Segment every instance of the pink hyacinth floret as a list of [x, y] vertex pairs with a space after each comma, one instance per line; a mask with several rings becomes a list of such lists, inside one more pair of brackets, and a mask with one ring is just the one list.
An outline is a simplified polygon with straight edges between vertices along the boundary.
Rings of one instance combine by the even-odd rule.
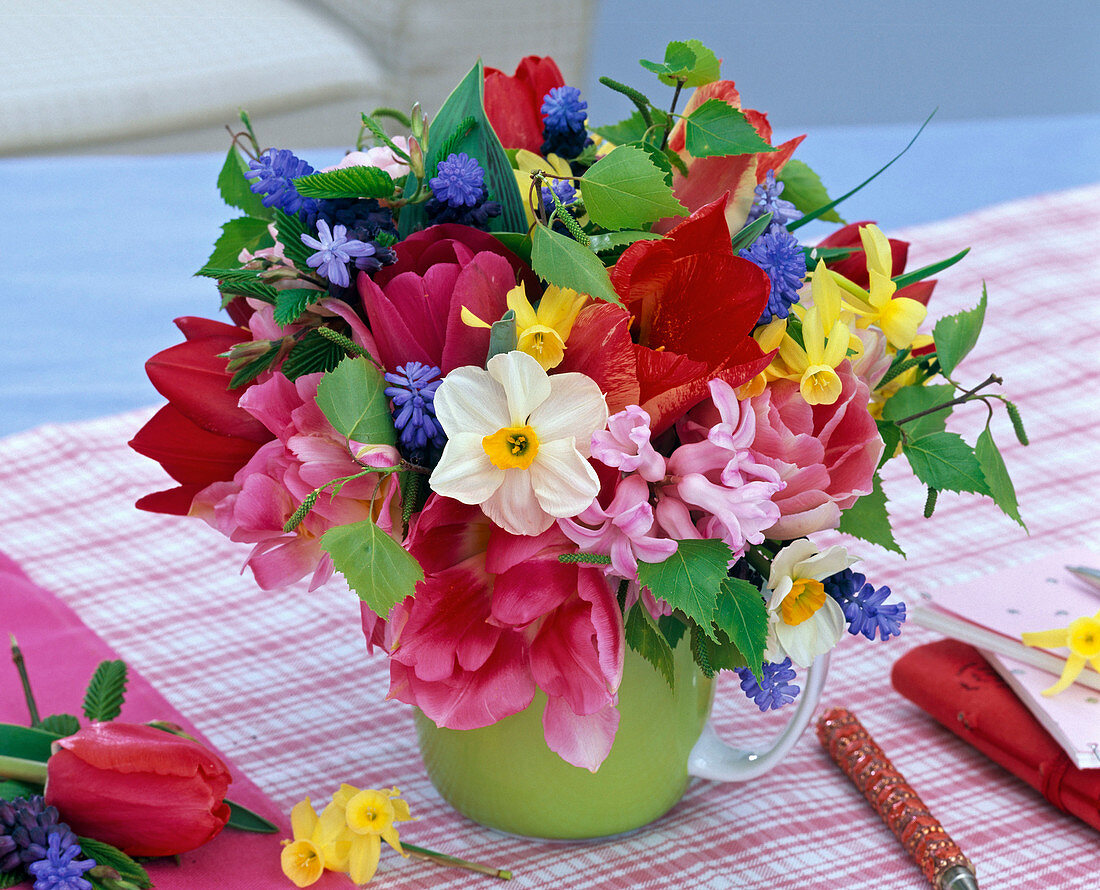
[[663, 562], [677, 550], [676, 542], [666, 537], [655, 537], [654, 514], [650, 501], [650, 485], [640, 474], [631, 474], [618, 481], [613, 497], [606, 510], [596, 501], [575, 518], [558, 520], [560, 530], [583, 551], [609, 555], [612, 563], [603, 567], [604, 573], [637, 581], [638, 559], [651, 563]]
[[659, 487], [656, 520], [663, 531], [674, 539], [720, 538], [731, 548], [735, 559], [744, 554], [748, 544], [761, 544], [766, 530], [778, 520], [780, 513], [772, 498], [786, 485], [774, 469], [762, 463], [751, 447], [755, 436], [756, 418], [750, 406], [739, 403], [732, 387], [717, 378], [709, 383], [711, 399], [688, 414], [677, 428], [682, 443], [668, 460], [669, 482]]
[[645, 481], [657, 483], [664, 478], [666, 468], [665, 459], [651, 445], [650, 415], [637, 405], [631, 405], [609, 418], [606, 430], [598, 431], [591, 436], [591, 455], [607, 466], [618, 469], [624, 473], [638, 473]]

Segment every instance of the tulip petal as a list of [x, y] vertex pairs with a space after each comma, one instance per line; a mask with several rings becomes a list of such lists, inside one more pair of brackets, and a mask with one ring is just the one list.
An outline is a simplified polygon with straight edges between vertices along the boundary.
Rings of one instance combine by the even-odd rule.
[[609, 704], [599, 711], [590, 715], [580, 716], [574, 713], [563, 697], [549, 697], [543, 715], [544, 736], [548, 747], [569, 763], [595, 773], [610, 752], [620, 720], [620, 714], [614, 705]]

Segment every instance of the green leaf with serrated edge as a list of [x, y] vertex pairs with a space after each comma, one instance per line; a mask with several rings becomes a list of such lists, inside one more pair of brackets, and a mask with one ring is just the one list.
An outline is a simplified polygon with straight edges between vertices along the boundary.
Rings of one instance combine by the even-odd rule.
[[[524, 232], [528, 229], [523, 202], [512, 167], [486, 115], [483, 100], [483, 66], [479, 59], [446, 100], [431, 124], [432, 139], [427, 147], [426, 169], [430, 171], [440, 158], [441, 140], [454, 131], [465, 118], [473, 117], [476, 125], [450, 150], [464, 153], [478, 161], [485, 173], [485, 182], [489, 199], [501, 203], [501, 215], [488, 220], [489, 232], [507, 231]], [[428, 224], [423, 204], [410, 204], [401, 209], [399, 232], [402, 238]], [[405, 186], [404, 196], [410, 199], [417, 188], [411, 176]]]
[[37, 727], [46, 731], [54, 733], [64, 737], [72, 735], [79, 731], [80, 725], [78, 718], [73, 715], [61, 713], [48, 716], [40, 721]]
[[1002, 456], [992, 437], [988, 425], [979, 436], [976, 443], [975, 452], [984, 477], [989, 487], [993, 500], [1002, 511], [1026, 530], [1026, 525], [1020, 515], [1015, 490]]
[[138, 863], [128, 855], [112, 845], [94, 839], [78, 836], [77, 841], [84, 856], [93, 860], [99, 865], [114, 869], [124, 879], [132, 882], [141, 888], [149, 888], [153, 886], [152, 882], [143, 866]]
[[843, 533], [877, 545], [901, 555], [905, 555], [893, 536], [890, 520], [886, 508], [887, 499], [885, 495], [880, 478], [877, 471], [873, 478], [873, 489], [871, 493], [859, 497], [852, 506], [842, 511], [838, 530]]
[[688, 211], [674, 196], [670, 185], [666, 182], [664, 172], [651, 161], [646, 151], [636, 146], [627, 145], [618, 147], [591, 167], [581, 179], [580, 187], [588, 215], [594, 223], [608, 230], [637, 229], [664, 217], [687, 215]]
[[234, 389], [246, 384], [255, 378], [272, 364], [282, 349], [279, 344], [274, 344], [264, 353], [252, 361], [236, 370], [227, 388]]
[[592, 251], [569, 237], [555, 232], [546, 226], [538, 225], [533, 232], [532, 266], [536, 274], [547, 283], [574, 290], [617, 305], [621, 305], [605, 267]]
[[526, 232], [493, 232], [493, 236], [521, 259], [529, 264], [532, 250], [532, 236]]
[[14, 724], [0, 723], [0, 755], [41, 762], [45, 762], [51, 756], [51, 743], [63, 737], [51, 731]]
[[759, 589], [749, 581], [728, 577], [722, 581], [717, 600], [714, 622], [720, 630], [724, 632], [744, 657], [748, 665], [758, 679], [762, 676], [762, 665], [767, 641], [769, 620], [766, 605]]
[[731, 239], [732, 248], [734, 253], [751, 245], [765, 230], [772, 220], [773, 214], [769, 212], [764, 214], [756, 220], [739, 230]]
[[981, 299], [974, 309], [943, 317], [936, 322], [933, 331], [933, 338], [936, 345], [937, 355], [942, 372], [946, 376], [950, 376], [959, 363], [974, 347], [978, 339], [983, 324], [987, 301], [987, 291], [983, 282]]
[[590, 248], [597, 253], [612, 253], [620, 249], [627, 247], [640, 240], [658, 240], [663, 236], [649, 232], [628, 230], [615, 232], [597, 234], [590, 237]]
[[334, 370], [347, 355], [344, 348], [320, 335], [316, 330], [311, 330], [292, 349], [280, 369], [281, 373], [291, 381], [308, 374], [320, 372], [328, 372]]
[[966, 248], [954, 256], [898, 276], [892, 279], [899, 290], [904, 287], [932, 276], [957, 263], [969, 253], [970, 248]]
[[896, 456], [898, 446], [901, 439], [901, 429], [891, 421], [876, 420], [878, 431], [884, 443], [884, 447], [877, 469], [881, 468], [886, 462]]
[[591, 130], [615, 145], [621, 145], [641, 141], [645, 134], [647, 127], [644, 119], [639, 111], [635, 110], [630, 117], [616, 123]]
[[639, 601], [630, 609], [625, 622], [625, 639], [629, 647], [637, 652], [662, 675], [670, 687], [674, 689], [674, 669], [672, 649], [643, 604]]
[[987, 495], [991, 494], [974, 451], [957, 433], [936, 432], [911, 441], [903, 445], [903, 450], [915, 475], [925, 485], [942, 491], [971, 492]]
[[297, 214], [287, 214], [277, 209], [275, 217], [275, 224], [279, 240], [283, 247], [284, 254], [299, 270], [312, 274], [313, 270], [308, 265], [307, 260], [315, 251], [301, 241], [302, 234], [313, 234]]
[[516, 315], [514, 310], [508, 309], [500, 319], [492, 324], [490, 332], [490, 341], [486, 361], [496, 355], [510, 352], [516, 349], [517, 339]]
[[[374, 136], [376, 140], [386, 146], [397, 157], [406, 162], [412, 161], [407, 151], [395, 143], [385, 131], [379, 122], [373, 117], [364, 113], [361, 116], [363, 126], [370, 130]], [[410, 126], [411, 122], [405, 124], [406, 127]]]
[[777, 150], [761, 138], [742, 112], [719, 99], [709, 99], [685, 117], [685, 135], [687, 151], [696, 158], [773, 152]]
[[643, 68], [659, 75], [661, 82], [671, 86], [682, 80], [686, 87], [698, 87], [717, 80], [720, 76], [720, 62], [712, 51], [697, 40], [670, 42], [666, 48], [664, 62], [659, 63], [641, 59], [639, 63]]
[[392, 198], [395, 190], [394, 180], [387, 172], [377, 167], [359, 166], [350, 166], [319, 173], [310, 174], [292, 179], [294, 186], [302, 197], [320, 199], [363, 198]]
[[731, 671], [741, 667], [747, 666], [747, 659], [737, 646], [731, 641], [724, 631], [716, 630], [713, 638], [707, 637], [701, 638], [704, 644], [709, 665], [714, 672], [725, 670]]
[[[788, 200], [800, 211], [809, 212], [832, 202], [819, 176], [803, 161], [791, 158], [775, 176], [776, 180], [784, 183], [782, 198]], [[833, 209], [821, 215], [823, 221], [845, 224], [845, 220]]]
[[671, 188], [673, 181], [673, 176], [672, 163], [667, 153], [660, 150], [657, 146], [644, 141], [633, 143], [632, 147], [645, 151], [651, 162], [655, 165], [662, 171], [665, 183]]
[[18, 797], [29, 797], [29, 796], [42, 793], [43, 786], [40, 784], [36, 784], [19, 780], [9, 779], [0, 780], [0, 800], [10, 801]]
[[334, 527], [322, 535], [321, 546], [332, 558], [335, 568], [343, 574], [349, 585], [366, 605], [379, 617], [386, 619], [394, 604], [413, 594], [416, 584], [425, 577], [417, 560], [369, 519], [360, 522]]
[[290, 288], [276, 291], [274, 315], [274, 322], [282, 327], [293, 323], [303, 314], [308, 306], [328, 296], [327, 292], [315, 289], [299, 288]]
[[732, 551], [723, 541], [703, 539], [679, 541], [677, 551], [661, 563], [649, 563], [639, 560], [638, 575], [639, 583], [648, 588], [654, 596], [667, 602], [675, 609], [679, 609], [698, 624], [707, 635], [714, 637], [713, 619], [720, 587], [727, 575], [728, 565], [732, 559]]
[[658, 620], [657, 624], [660, 631], [668, 643], [671, 649], [675, 650], [681, 639], [688, 628], [684, 621], [674, 615], [662, 615]]
[[241, 217], [227, 222], [222, 226], [222, 232], [215, 244], [214, 249], [204, 266], [217, 268], [239, 266], [238, 256], [243, 249], [252, 252], [273, 243], [268, 228], [268, 220], [249, 217]]
[[351, 440], [362, 443], [394, 445], [396, 441], [394, 427], [384, 390], [386, 384], [380, 371], [364, 358], [345, 358], [335, 369], [324, 376], [318, 385], [316, 401], [327, 418], [340, 433]]
[[275, 303], [278, 293], [277, 289], [267, 283], [254, 279], [235, 279], [217, 283], [218, 291], [223, 295], [223, 307], [229, 303], [234, 296], [248, 296], [257, 298], [269, 303]]
[[230, 807], [230, 817], [226, 825], [240, 830], [256, 833], [278, 833], [278, 826], [240, 804], [227, 800], [226, 804]]
[[115, 719], [119, 715], [124, 700], [128, 677], [126, 663], [120, 660], [110, 660], [99, 663], [88, 685], [83, 702], [83, 713], [89, 721], [107, 721]]
[[639, 60], [639, 64], [648, 71], [662, 76], [662, 81], [668, 83], [663, 77], [676, 74], [683, 76], [696, 64], [696, 54], [684, 41], [672, 41], [666, 46], [664, 62], [655, 62], [647, 60]]
[[248, 217], [269, 220], [273, 217], [273, 210], [263, 205], [261, 195], [252, 191], [250, 181], [243, 175], [249, 171], [249, 166], [236, 145], [231, 145], [217, 180], [217, 186], [224, 203], [243, 211]]
[[[882, 411], [883, 419], [896, 422], [910, 416], [950, 401], [954, 396], [954, 388], [949, 383], [939, 385], [916, 385], [901, 387], [884, 403]], [[942, 432], [952, 409], [948, 407], [907, 422], [901, 427], [908, 439], [915, 439], [933, 432]]]

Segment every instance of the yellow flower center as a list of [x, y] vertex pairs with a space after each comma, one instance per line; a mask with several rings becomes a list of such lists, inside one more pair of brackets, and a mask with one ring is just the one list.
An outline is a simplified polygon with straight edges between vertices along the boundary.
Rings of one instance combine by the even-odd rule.
[[528, 327], [518, 336], [517, 349], [530, 355], [538, 361], [544, 370], [548, 370], [560, 364], [564, 356], [564, 344], [561, 334], [552, 327], [540, 324], [536, 324]]
[[781, 612], [784, 623], [790, 626], [794, 626], [800, 624], [814, 615], [824, 604], [826, 597], [825, 589], [821, 582], [813, 579], [805, 579], [800, 578], [794, 579], [792, 589], [783, 600], [781, 606]]
[[381, 834], [390, 828], [395, 816], [393, 804], [385, 793], [370, 789], [365, 789], [352, 797], [347, 804], [345, 815], [348, 828], [358, 834]]
[[482, 440], [483, 448], [493, 464], [502, 469], [528, 469], [538, 453], [539, 441], [534, 429], [528, 425], [502, 428]]
[[1071, 622], [1069, 626], [1068, 644], [1071, 651], [1076, 655], [1086, 658], [1093, 658], [1100, 655], [1100, 621], [1092, 617], [1082, 617]]
[[285, 840], [280, 862], [283, 872], [296, 886], [302, 888], [314, 883], [320, 878], [324, 868], [324, 859], [320, 851], [315, 844], [308, 840], [301, 839], [290, 842]]
[[827, 365], [811, 365], [804, 372], [800, 381], [800, 393], [805, 401], [811, 405], [830, 405], [835, 403], [841, 394], [842, 390], [842, 383], [835, 370]]

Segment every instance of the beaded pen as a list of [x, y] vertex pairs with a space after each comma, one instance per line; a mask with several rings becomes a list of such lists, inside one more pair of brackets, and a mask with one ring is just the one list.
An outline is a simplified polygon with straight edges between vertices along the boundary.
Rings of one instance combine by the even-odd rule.
[[817, 724], [818, 739], [841, 769], [853, 782], [899, 840], [932, 885], [939, 890], [977, 890], [978, 886], [973, 866], [854, 715], [845, 708], [833, 708], [825, 712]]

